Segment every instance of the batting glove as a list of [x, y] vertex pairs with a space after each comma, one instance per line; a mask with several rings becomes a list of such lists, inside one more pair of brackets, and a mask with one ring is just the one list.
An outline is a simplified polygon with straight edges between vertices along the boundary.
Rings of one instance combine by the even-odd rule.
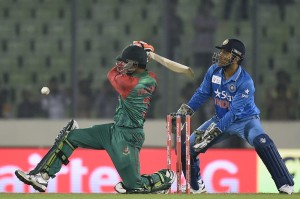
[[148, 57], [147, 59], [147, 63], [149, 60], [150, 52], [154, 52], [154, 47], [151, 45], [143, 41], [133, 41], [133, 45], [135, 45], [141, 47], [146, 51]]
[[143, 41], [133, 41], [133, 45], [135, 45], [141, 47], [147, 52], [154, 52], [154, 47], [151, 45]]
[[196, 136], [193, 148], [194, 148], [195, 152], [199, 152], [203, 149], [210, 143], [219, 135], [222, 133], [220, 129], [217, 126], [216, 128], [216, 123], [212, 123], [205, 131], [201, 130], [200, 131], [196, 130], [194, 133], [196, 134]]

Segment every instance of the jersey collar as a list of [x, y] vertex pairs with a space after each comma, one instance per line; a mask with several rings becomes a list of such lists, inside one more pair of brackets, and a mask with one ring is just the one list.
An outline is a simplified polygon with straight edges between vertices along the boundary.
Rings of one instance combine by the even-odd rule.
[[147, 75], [148, 73], [147, 69], [145, 72], [140, 73], [136, 73], [132, 74], [132, 76], [137, 77], [142, 77]]
[[241, 66], [239, 66], [237, 70], [229, 79], [224, 82], [226, 83], [232, 81], [237, 81], [237, 80], [240, 75], [242, 70]]

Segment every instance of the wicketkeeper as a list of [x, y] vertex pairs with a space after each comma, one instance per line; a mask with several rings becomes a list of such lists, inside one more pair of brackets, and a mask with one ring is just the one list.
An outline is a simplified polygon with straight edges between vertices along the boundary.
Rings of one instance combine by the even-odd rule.
[[[221, 46], [216, 46], [221, 50], [213, 55], [213, 63], [208, 70], [200, 86], [196, 91], [187, 104], [182, 104], [176, 114], [183, 115], [191, 115], [204, 103], [211, 97], [213, 98], [215, 107], [215, 114], [212, 118], [205, 122], [193, 132], [190, 138], [191, 148], [191, 193], [201, 193], [206, 192], [205, 186], [200, 174], [199, 163], [200, 165], [199, 153], [203, 153], [213, 145], [233, 135], [236, 135], [247, 141], [250, 145], [254, 147], [257, 153], [265, 165], [272, 177], [279, 192], [289, 194], [293, 193], [293, 189], [294, 181], [282, 159], [274, 143], [271, 139], [265, 132], [262, 127], [259, 116], [260, 112], [254, 101], [254, 94], [255, 90], [253, 81], [250, 75], [242, 68], [241, 64], [245, 55], [245, 46], [240, 40], [234, 39], [226, 39]], [[185, 173], [185, 150], [182, 151], [182, 168]], [[182, 142], [184, 146], [181, 149], [185, 149], [185, 143]]]
[[116, 110], [113, 123], [95, 125], [89, 128], [80, 129], [76, 121], [72, 120], [61, 130], [57, 137], [53, 146], [34, 169], [27, 173], [20, 170], [15, 171], [16, 176], [24, 183], [30, 185], [40, 192], [45, 192], [50, 178], [54, 178], [56, 173], [60, 171], [62, 164], [67, 165], [69, 162], [69, 158], [73, 152], [77, 147], [99, 150], [106, 150], [113, 162], [122, 180], [115, 186], [115, 190], [119, 193], [165, 193], [171, 186], [175, 178], [174, 172], [167, 169], [163, 169], [151, 175], [141, 175], [139, 154], [145, 138], [143, 128], [150, 102], [157, 85], [156, 76], [153, 72], [148, 71], [146, 67], [148, 60], [147, 51], [154, 51], [153, 46], [141, 41], [136, 41], [131, 45], [127, 46], [117, 58], [115, 66], [108, 72], [107, 77], [114, 88], [119, 94], [119, 104]]

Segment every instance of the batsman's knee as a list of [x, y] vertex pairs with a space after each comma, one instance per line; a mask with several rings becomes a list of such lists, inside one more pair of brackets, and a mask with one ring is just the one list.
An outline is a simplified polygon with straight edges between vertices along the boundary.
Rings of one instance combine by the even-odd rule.
[[61, 150], [64, 145], [68, 146], [68, 149], [69, 147], [71, 151], [74, 151], [76, 147], [77, 146], [73, 146], [73, 144], [69, 142], [68, 138], [67, 140], [69, 133], [73, 130], [78, 129], [79, 127], [78, 123], [74, 120], [70, 120], [67, 125], [60, 131], [55, 140], [55, 144], [57, 147], [56, 154], [59, 159], [61, 159], [62, 163], [66, 165], [70, 162], [69, 161], [67, 157], [62, 150]]
[[78, 129], [79, 127], [78, 123], [74, 120], [72, 118], [72, 120], [68, 122], [68, 124], [64, 127], [63, 128], [59, 133], [55, 139], [55, 145], [59, 145], [61, 143], [65, 141], [71, 131], [75, 129]]

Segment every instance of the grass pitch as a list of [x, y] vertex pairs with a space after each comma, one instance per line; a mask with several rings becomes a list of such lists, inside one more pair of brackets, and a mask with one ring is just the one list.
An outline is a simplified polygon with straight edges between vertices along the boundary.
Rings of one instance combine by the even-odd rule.
[[61, 199], [142, 199], [175, 199], [179, 198], [192, 199], [283, 199], [287, 198], [292, 199], [300, 199], [300, 193], [292, 194], [294, 195], [276, 194], [263, 193], [257, 194], [202, 194], [190, 195], [180, 194], [182, 195], [174, 194], [168, 194], [164, 195], [154, 194], [142, 194], [144, 195], [138, 194], [66, 194], [44, 193], [0, 193], [0, 198], [3, 199]]

